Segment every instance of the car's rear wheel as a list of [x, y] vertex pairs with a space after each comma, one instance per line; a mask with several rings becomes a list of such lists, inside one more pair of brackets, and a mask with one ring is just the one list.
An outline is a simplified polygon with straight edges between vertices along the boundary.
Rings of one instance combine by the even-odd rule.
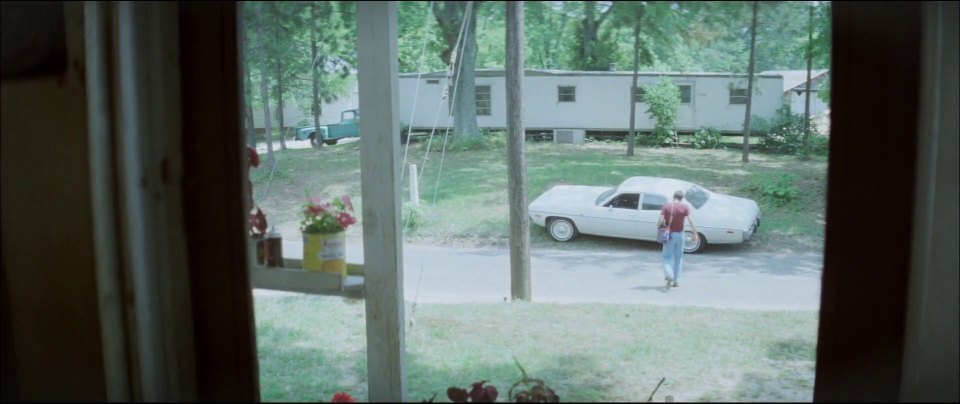
[[703, 234], [699, 234], [698, 240], [693, 240], [693, 233], [685, 230], [684, 237], [684, 252], [693, 254], [701, 252], [706, 245], [707, 241]]
[[330, 139], [328, 140], [324, 140], [324, 143], [328, 145], [336, 145], [338, 141], [337, 139]]
[[548, 226], [548, 231], [550, 235], [555, 241], [564, 242], [574, 239], [578, 234], [576, 227], [571, 220], [564, 218], [556, 218], [551, 220]]

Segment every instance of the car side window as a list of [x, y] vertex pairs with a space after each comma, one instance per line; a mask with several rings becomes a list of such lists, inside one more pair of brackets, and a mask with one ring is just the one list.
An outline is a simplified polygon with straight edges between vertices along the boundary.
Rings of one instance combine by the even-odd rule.
[[626, 194], [621, 194], [614, 198], [607, 204], [604, 206], [624, 209], [629, 209], [636, 210], [639, 205], [639, 194], [625, 193]]
[[644, 194], [643, 197], [642, 210], [661, 210], [662, 206], [666, 204], [667, 200], [664, 196], [652, 194]]

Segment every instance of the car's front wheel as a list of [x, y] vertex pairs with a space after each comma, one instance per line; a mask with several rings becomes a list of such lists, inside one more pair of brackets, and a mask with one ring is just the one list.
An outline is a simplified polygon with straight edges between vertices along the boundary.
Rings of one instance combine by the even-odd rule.
[[578, 234], [576, 227], [571, 220], [564, 218], [556, 218], [551, 220], [548, 226], [548, 231], [551, 237], [556, 241], [562, 242], [569, 241], [575, 238]]
[[686, 231], [684, 234], [684, 252], [693, 254], [702, 251], [706, 245], [707, 241], [703, 234], [699, 234], [699, 238], [696, 240], [694, 240], [692, 232]]

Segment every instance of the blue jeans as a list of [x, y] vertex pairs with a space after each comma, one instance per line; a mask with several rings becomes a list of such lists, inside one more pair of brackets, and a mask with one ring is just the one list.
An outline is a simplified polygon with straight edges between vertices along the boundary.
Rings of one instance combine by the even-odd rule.
[[666, 278], [673, 279], [678, 285], [681, 276], [684, 251], [683, 252], [684, 238], [684, 232], [671, 232], [671, 240], [663, 244], [662, 251], [664, 273]]

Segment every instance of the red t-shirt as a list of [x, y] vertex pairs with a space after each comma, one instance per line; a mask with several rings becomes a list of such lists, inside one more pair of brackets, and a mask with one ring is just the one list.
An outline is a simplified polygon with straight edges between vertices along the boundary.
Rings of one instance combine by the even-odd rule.
[[[684, 221], [689, 213], [689, 209], [687, 205], [681, 202], [670, 202], [662, 207], [661, 212], [664, 218], [664, 223], [670, 223], [670, 232], [682, 232], [684, 228]], [[673, 213], [673, 218], [671, 223], [671, 210]]]

